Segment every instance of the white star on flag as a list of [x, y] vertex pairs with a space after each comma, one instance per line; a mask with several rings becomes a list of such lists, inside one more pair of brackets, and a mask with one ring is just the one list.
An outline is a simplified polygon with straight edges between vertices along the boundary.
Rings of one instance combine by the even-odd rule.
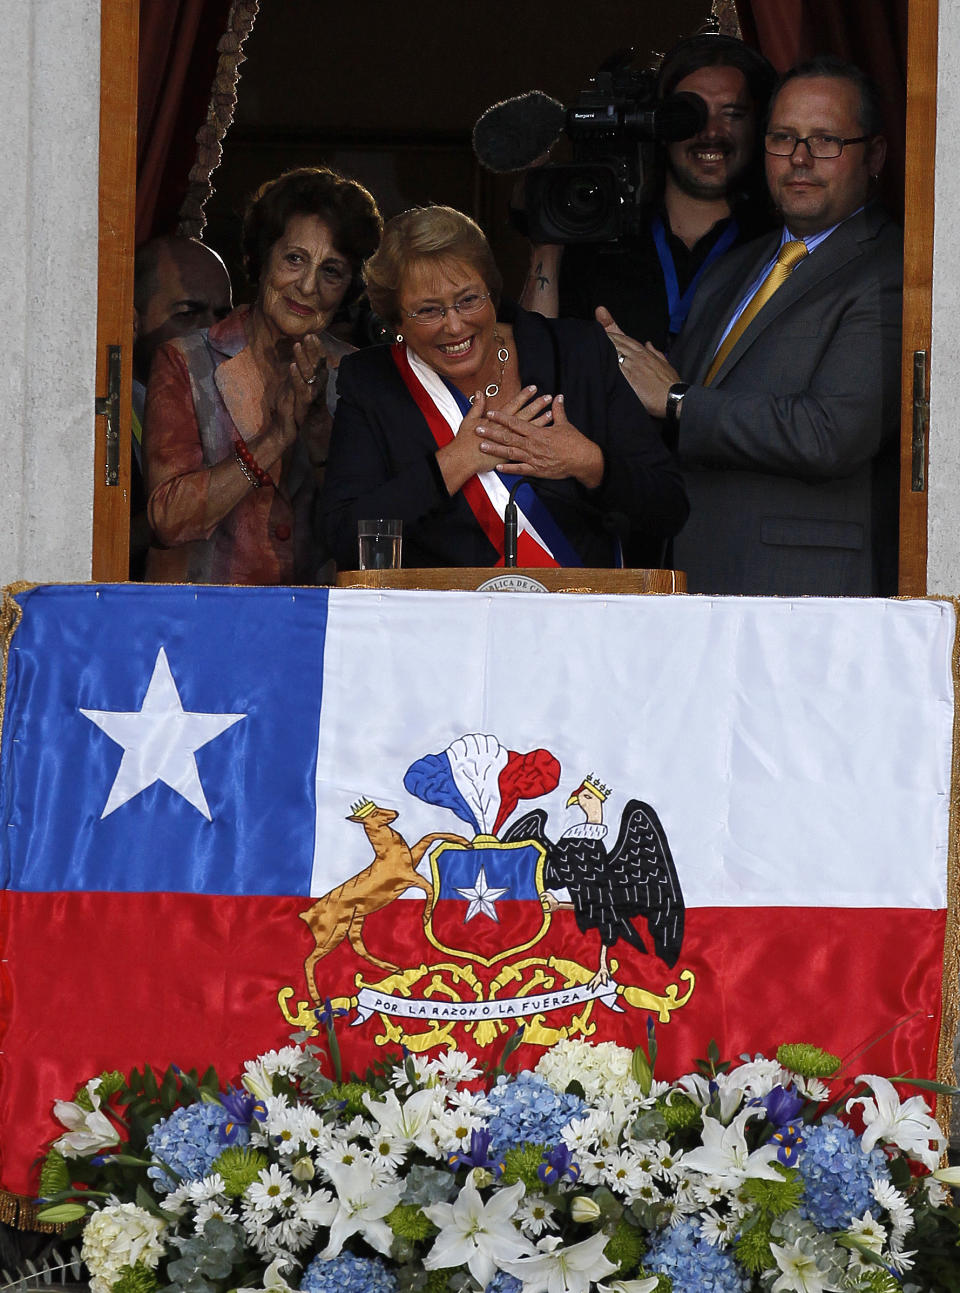
[[509, 891], [509, 888], [497, 888], [489, 886], [485, 874], [485, 868], [481, 866], [473, 887], [457, 888], [457, 892], [470, 901], [464, 920], [465, 924], [481, 912], [499, 923], [499, 918], [494, 905], [496, 901]]
[[208, 821], [212, 819], [197, 768], [194, 752], [247, 715], [243, 714], [215, 714], [185, 711], [164, 650], [160, 647], [140, 711], [126, 712], [80, 709], [81, 713], [100, 728], [125, 751], [101, 816], [101, 820], [157, 781], [162, 781], [199, 811]]

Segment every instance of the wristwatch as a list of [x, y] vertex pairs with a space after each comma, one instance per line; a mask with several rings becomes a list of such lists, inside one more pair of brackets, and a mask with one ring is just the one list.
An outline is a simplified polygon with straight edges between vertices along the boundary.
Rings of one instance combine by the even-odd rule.
[[666, 399], [665, 420], [668, 426], [675, 427], [679, 418], [682, 401], [691, 383], [674, 383], [668, 390]]

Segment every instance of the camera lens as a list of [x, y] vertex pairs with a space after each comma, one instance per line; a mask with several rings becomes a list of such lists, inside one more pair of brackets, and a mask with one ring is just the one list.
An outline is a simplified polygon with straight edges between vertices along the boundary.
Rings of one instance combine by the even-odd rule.
[[[548, 236], [543, 240], [559, 242], [596, 240], [604, 241], [617, 236], [620, 201], [616, 175], [612, 169], [603, 165], [574, 165], [543, 168], [535, 177], [535, 208], [538, 224]], [[528, 210], [530, 203], [530, 177], [528, 177]]]

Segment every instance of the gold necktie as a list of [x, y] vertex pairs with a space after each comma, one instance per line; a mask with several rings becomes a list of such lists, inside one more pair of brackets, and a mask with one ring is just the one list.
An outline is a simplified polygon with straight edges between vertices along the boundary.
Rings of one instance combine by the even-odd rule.
[[718, 349], [705, 378], [704, 385], [709, 386], [728, 355], [751, 322], [767, 302], [787, 279], [795, 267], [808, 253], [804, 241], [792, 240], [783, 244], [771, 269], [750, 300]]

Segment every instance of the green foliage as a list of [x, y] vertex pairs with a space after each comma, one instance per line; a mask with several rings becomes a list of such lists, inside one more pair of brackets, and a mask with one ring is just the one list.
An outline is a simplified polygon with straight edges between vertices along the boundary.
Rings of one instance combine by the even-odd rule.
[[437, 1227], [425, 1216], [420, 1207], [412, 1204], [398, 1204], [385, 1218], [387, 1224], [397, 1237], [413, 1242], [421, 1242], [437, 1232]]
[[256, 1149], [248, 1146], [227, 1146], [212, 1164], [212, 1170], [220, 1173], [223, 1179], [225, 1192], [228, 1196], [238, 1198], [242, 1196], [247, 1188], [269, 1164], [267, 1156]]
[[933, 1210], [928, 1207], [918, 1207], [915, 1213], [915, 1226], [909, 1237], [909, 1247], [916, 1250], [915, 1264], [909, 1275], [910, 1281], [919, 1284], [925, 1293], [956, 1293], [960, 1282], [960, 1211], [954, 1205]]
[[98, 1090], [101, 1100], [105, 1101], [122, 1090], [125, 1086], [126, 1080], [122, 1072], [117, 1070], [103, 1072], [100, 1076], [100, 1082]]
[[227, 1279], [244, 1258], [244, 1240], [242, 1228], [237, 1223], [229, 1223], [217, 1218], [211, 1218], [206, 1224], [202, 1235], [183, 1238], [174, 1236], [173, 1241], [181, 1249], [181, 1256], [167, 1263], [167, 1273], [170, 1283], [162, 1289], [162, 1293], [219, 1293], [218, 1286], [211, 1281]]
[[527, 1193], [543, 1193], [544, 1186], [538, 1175], [538, 1169], [543, 1162], [544, 1146], [540, 1144], [524, 1144], [508, 1150], [504, 1156], [502, 1178], [503, 1183], [509, 1186], [520, 1180], [524, 1182]]
[[736, 1258], [748, 1272], [755, 1274], [774, 1263], [770, 1247], [772, 1218], [757, 1212], [744, 1225], [734, 1247]]
[[762, 1216], [773, 1219], [797, 1207], [804, 1193], [803, 1181], [798, 1172], [781, 1164], [774, 1164], [784, 1179], [779, 1182], [757, 1178], [747, 1178], [741, 1188], [741, 1192]]
[[57, 1149], [51, 1148], [46, 1155], [41, 1169], [39, 1193], [42, 1198], [49, 1199], [61, 1191], [67, 1189], [70, 1184], [70, 1177], [65, 1158]]
[[455, 1177], [451, 1172], [420, 1164], [412, 1164], [404, 1180], [402, 1202], [420, 1206], [437, 1202], [451, 1201], [459, 1192]]
[[837, 1072], [841, 1064], [840, 1057], [808, 1043], [782, 1044], [777, 1051], [777, 1061], [785, 1068], [807, 1078], [826, 1078]]
[[375, 1095], [379, 1094], [367, 1084], [357, 1081], [332, 1083], [323, 1094], [324, 1103], [337, 1104], [342, 1104], [347, 1115], [369, 1117], [369, 1112], [363, 1100], [363, 1096], [367, 1094]]
[[606, 1258], [617, 1265], [617, 1277], [625, 1277], [636, 1268], [646, 1250], [646, 1245], [640, 1231], [624, 1219], [619, 1222], [604, 1250]]
[[123, 1266], [120, 1271], [119, 1278], [113, 1283], [111, 1293], [155, 1293], [159, 1286], [156, 1276], [145, 1264], [138, 1262], [133, 1266]]
[[671, 1093], [670, 1099], [662, 1095], [657, 1101], [657, 1108], [663, 1119], [667, 1132], [690, 1130], [696, 1130], [701, 1126], [702, 1118], [700, 1107], [688, 1097], [682, 1094]]

